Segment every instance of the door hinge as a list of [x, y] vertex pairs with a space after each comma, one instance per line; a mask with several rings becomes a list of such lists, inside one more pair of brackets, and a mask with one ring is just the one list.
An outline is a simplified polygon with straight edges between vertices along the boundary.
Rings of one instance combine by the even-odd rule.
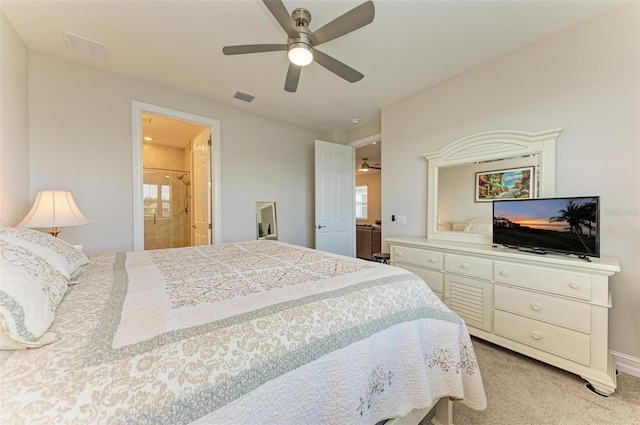
[[208, 146], [212, 146], [212, 140], [211, 135], [208, 140]]
[[209, 223], [208, 225], [208, 229], [211, 230], [212, 228], [212, 223]]

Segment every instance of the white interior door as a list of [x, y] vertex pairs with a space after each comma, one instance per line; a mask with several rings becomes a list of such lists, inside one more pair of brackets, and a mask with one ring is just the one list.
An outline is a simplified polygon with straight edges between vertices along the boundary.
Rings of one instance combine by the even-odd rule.
[[208, 128], [194, 138], [192, 144], [192, 188], [193, 205], [192, 224], [192, 246], [207, 245], [211, 244], [212, 238], [211, 203], [211, 187], [210, 164], [210, 148], [209, 143], [211, 135], [210, 128]]
[[315, 247], [319, 250], [355, 257], [355, 163], [353, 147], [324, 141], [315, 140]]

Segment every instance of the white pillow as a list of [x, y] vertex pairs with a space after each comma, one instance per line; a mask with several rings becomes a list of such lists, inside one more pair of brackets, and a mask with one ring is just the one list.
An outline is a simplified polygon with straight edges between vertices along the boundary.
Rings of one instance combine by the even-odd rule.
[[88, 257], [83, 253], [68, 243], [49, 234], [27, 228], [14, 228], [6, 227], [0, 229], [0, 239], [22, 247], [45, 259], [47, 261], [68, 279], [78, 276], [89, 262]]
[[470, 223], [465, 227], [464, 232], [473, 233], [491, 233], [492, 231], [492, 223]]
[[55, 334], [46, 332], [54, 319], [56, 310], [67, 289], [67, 279], [46, 260], [22, 247], [0, 239], [0, 349], [11, 349], [31, 347], [37, 347], [52, 342], [56, 339]]

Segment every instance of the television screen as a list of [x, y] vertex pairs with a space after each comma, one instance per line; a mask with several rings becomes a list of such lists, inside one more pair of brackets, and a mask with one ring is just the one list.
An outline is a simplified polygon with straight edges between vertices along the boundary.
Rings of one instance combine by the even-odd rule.
[[497, 200], [493, 202], [493, 244], [542, 253], [549, 252], [572, 254], [589, 257], [599, 257], [599, 196], [589, 197], [542, 198], [514, 200]]

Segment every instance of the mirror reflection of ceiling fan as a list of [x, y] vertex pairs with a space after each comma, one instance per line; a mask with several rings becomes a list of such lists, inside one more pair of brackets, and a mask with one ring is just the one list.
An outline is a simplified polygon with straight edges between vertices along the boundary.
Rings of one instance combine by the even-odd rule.
[[347, 34], [371, 23], [374, 19], [375, 11], [372, 1], [368, 1], [354, 8], [315, 31], [311, 32], [308, 28], [311, 17], [309, 11], [303, 8], [295, 8], [290, 15], [281, 0], [262, 0], [288, 36], [286, 44], [264, 44], [225, 46], [222, 51], [226, 55], [231, 55], [280, 51], [287, 51], [290, 62], [285, 82], [285, 90], [289, 92], [296, 92], [302, 67], [307, 65], [314, 61], [335, 74], [352, 83], [361, 80], [364, 75], [343, 63], [316, 49], [317, 46]]
[[367, 160], [369, 160], [367, 158], [363, 158], [363, 161], [361, 165], [359, 166], [358, 171], [369, 171], [370, 169], [374, 169], [381, 170], [381, 168], [380, 164], [368, 164]]

